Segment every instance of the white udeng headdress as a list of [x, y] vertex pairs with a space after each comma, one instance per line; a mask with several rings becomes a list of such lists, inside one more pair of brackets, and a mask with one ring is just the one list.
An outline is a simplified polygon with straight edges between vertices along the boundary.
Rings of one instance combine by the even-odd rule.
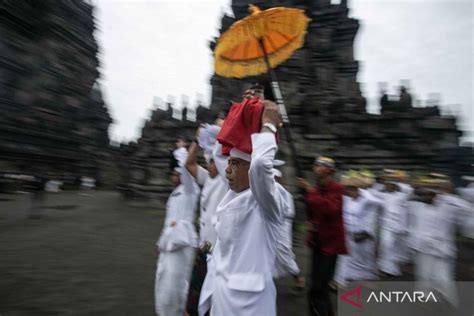
[[232, 148], [230, 152], [230, 157], [237, 158], [250, 162], [251, 162], [251, 155], [244, 152], [236, 148]]

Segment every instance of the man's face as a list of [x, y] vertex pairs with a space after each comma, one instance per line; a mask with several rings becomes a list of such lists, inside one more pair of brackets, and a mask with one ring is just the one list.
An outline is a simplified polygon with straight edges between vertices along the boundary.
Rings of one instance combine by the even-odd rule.
[[237, 193], [243, 191], [249, 187], [249, 175], [248, 175], [250, 163], [244, 160], [237, 158], [230, 157], [228, 161], [228, 165], [225, 171], [226, 173], [226, 177], [228, 181], [230, 189]]
[[218, 174], [218, 172], [214, 161], [212, 160], [210, 160], [208, 164], [207, 162], [207, 169], [211, 178], [215, 178]]
[[352, 185], [349, 185], [344, 187], [344, 195], [345, 195], [354, 199], [356, 199], [359, 195], [359, 191], [357, 187]]
[[180, 173], [174, 170], [173, 171], [170, 177], [170, 178], [173, 188], [175, 188], [181, 184], [180, 179]]
[[319, 179], [323, 179], [331, 175], [332, 173], [331, 169], [328, 167], [324, 165], [320, 164], [314, 164], [313, 167], [313, 172], [316, 178]]
[[386, 182], [385, 184], [385, 188], [387, 192], [393, 192], [398, 191], [398, 186], [395, 184], [390, 182]]
[[437, 194], [433, 191], [428, 189], [422, 188], [417, 188], [419, 189], [415, 189], [415, 194], [418, 196], [419, 200], [420, 201], [427, 204], [432, 204], [436, 195]]

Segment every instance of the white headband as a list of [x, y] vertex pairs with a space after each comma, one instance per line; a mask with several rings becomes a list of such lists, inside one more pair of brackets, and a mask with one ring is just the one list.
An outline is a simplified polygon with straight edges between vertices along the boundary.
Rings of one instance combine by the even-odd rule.
[[243, 152], [239, 150], [236, 148], [232, 148], [230, 152], [230, 157], [237, 158], [250, 162], [251, 162], [251, 155]]

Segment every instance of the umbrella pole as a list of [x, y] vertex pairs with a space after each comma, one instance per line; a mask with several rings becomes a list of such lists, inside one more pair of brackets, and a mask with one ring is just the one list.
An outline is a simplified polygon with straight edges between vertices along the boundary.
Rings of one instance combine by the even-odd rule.
[[264, 54], [264, 58], [268, 69], [268, 73], [270, 74], [272, 91], [276, 101], [279, 107], [280, 112], [284, 124], [283, 128], [286, 140], [287, 140], [290, 150], [290, 151], [296, 171], [296, 175], [299, 177], [303, 176], [299, 163], [297, 159], [296, 150], [293, 140], [290, 128], [290, 123], [289, 119], [284, 102], [283, 98], [276, 75], [269, 62], [267, 53], [263, 44], [263, 40], [261, 39], [258, 41]]

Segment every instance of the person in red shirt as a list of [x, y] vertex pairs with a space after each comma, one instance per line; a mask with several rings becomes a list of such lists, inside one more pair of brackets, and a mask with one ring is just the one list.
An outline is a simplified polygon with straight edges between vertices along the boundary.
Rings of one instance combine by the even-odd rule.
[[309, 226], [306, 242], [307, 246], [312, 249], [312, 258], [310, 284], [310, 289], [308, 297], [309, 301], [310, 315], [325, 316], [334, 315], [334, 313], [329, 295], [329, 283], [333, 278], [338, 254], [347, 254], [345, 242], [345, 236], [342, 213], [342, 205], [343, 187], [333, 180], [333, 176], [335, 170], [335, 161], [328, 157], [319, 157], [314, 161], [313, 171], [316, 178], [316, 186], [312, 187], [306, 179], [300, 178], [297, 179], [298, 185], [305, 193], [305, 201], [307, 205], [307, 213]]

